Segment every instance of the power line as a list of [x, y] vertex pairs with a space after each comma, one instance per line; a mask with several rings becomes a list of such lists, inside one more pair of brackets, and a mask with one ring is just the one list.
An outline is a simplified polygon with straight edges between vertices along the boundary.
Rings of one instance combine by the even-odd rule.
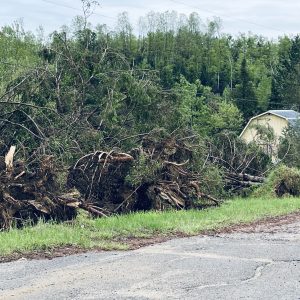
[[42, 0], [42, 2], [43, 2], [57, 6], [58, 6], [71, 9], [79, 11], [81, 11], [81, 9], [70, 6], [69, 5], [61, 4], [58, 3], [50, 0]]
[[[46, 0], [42, 0], [43, 2], [57, 6], [67, 8], [78, 11], [82, 12], [82, 10], [78, 8], [71, 6], [55, 2], [56, 1]], [[118, 20], [118, 18], [109, 16], [102, 14], [96, 13], [98, 12], [93, 12], [93, 15], [97, 15], [103, 17], [115, 20]]]
[[[230, 102], [235, 103], [240, 102], [238, 103], [245, 102], [255, 102], [259, 105], [260, 104], [258, 100], [256, 99], [237, 98], [236, 98], [229, 98], [231, 99], [227, 99], [227, 101]], [[270, 101], [266, 101], [266, 104], [278, 105], [279, 106], [285, 107], [289, 107], [293, 105], [295, 104], [292, 104], [285, 103]], [[168, 93], [171, 95], [175, 91], [172, 89], [163, 89], [162, 92], [164, 93]], [[198, 96], [202, 96], [203, 94], [198, 92], [194, 95]], [[226, 99], [222, 98], [222, 96], [218, 95], [223, 99], [221, 100], [226, 100]], [[217, 96], [215, 93], [214, 96]]]
[[220, 14], [212, 10], [206, 9], [201, 8], [196, 6], [186, 4], [186, 3], [180, 1], [174, 0], [168, 0], [174, 3], [184, 5], [184, 6], [203, 11], [210, 13], [211, 13], [220, 17], [224, 17], [225, 18], [234, 20], [234, 19], [242, 22], [266, 28], [267, 29], [271, 29], [271, 30], [283, 33], [286, 33], [281, 30], [280, 29], [265, 25], [243, 19], [242, 18], [234, 17], [224, 14]]

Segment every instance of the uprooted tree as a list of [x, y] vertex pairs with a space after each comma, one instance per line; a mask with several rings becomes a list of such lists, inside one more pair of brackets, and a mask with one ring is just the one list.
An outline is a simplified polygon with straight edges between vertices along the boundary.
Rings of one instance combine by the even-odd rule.
[[14, 161], [15, 146], [12, 146], [5, 157], [0, 156], [0, 230], [11, 227], [13, 225], [18, 227], [30, 223], [35, 223], [39, 219], [50, 220], [67, 220], [76, 217], [76, 209], [81, 204], [79, 200], [69, 195], [59, 195], [55, 169], [53, 161], [53, 156], [45, 156], [40, 158], [29, 170], [27, 165], [23, 161], [19, 160]]
[[195, 154], [191, 146], [173, 137], [169, 137], [161, 140], [150, 136], [145, 136], [142, 140], [140, 147], [133, 149], [128, 153], [122, 153], [116, 150], [108, 152], [103, 152], [99, 151], [86, 155], [79, 159], [71, 169], [68, 178], [68, 184], [70, 188], [74, 187], [78, 189], [85, 199], [102, 209], [101, 215], [106, 214], [143, 210], [155, 209], [160, 210], [171, 208], [181, 209], [185, 208], [200, 207], [204, 205], [201, 199], [207, 200], [216, 205], [220, 203], [215, 197], [204, 192], [202, 185], [203, 174], [192, 169]]
[[180, 134], [167, 134], [164, 130], [160, 129], [135, 137], [137, 146], [125, 152], [116, 147], [109, 151], [98, 150], [84, 155], [77, 159], [67, 172], [66, 186], [60, 190], [57, 183], [57, 176], [62, 171], [62, 167], [57, 168], [57, 163], [52, 155], [36, 155], [34, 160], [27, 162], [20, 160], [13, 160], [15, 147], [11, 148], [6, 157], [2, 157], [3, 163], [0, 175], [1, 179], [0, 228], [7, 228], [13, 224], [20, 226], [29, 221], [36, 222], [39, 218], [59, 220], [65, 220], [72, 219], [76, 214], [77, 208], [85, 209], [94, 216], [106, 217], [112, 214], [143, 210], [151, 210], [202, 208], [214, 205], [219, 205], [223, 196], [229, 191], [233, 192], [261, 184], [264, 180], [263, 173], [268, 165], [268, 161], [258, 148], [250, 148], [230, 134], [225, 133], [219, 135], [215, 144], [196, 135]]

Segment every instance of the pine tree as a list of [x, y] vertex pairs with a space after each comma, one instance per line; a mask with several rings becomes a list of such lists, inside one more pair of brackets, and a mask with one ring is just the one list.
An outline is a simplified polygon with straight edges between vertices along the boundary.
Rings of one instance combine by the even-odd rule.
[[272, 81], [272, 97], [271, 95], [272, 108], [278, 107], [288, 109], [293, 109], [300, 110], [300, 37], [296, 36], [291, 42], [289, 49], [281, 53], [280, 53], [278, 65], [276, 69], [276, 72]]
[[236, 87], [234, 92], [233, 93], [236, 103], [238, 107], [241, 111], [246, 119], [250, 118], [252, 116], [258, 112], [258, 105], [256, 97], [255, 92], [247, 66], [247, 61], [245, 57], [244, 57], [241, 64], [240, 69], [240, 81], [239, 83]]

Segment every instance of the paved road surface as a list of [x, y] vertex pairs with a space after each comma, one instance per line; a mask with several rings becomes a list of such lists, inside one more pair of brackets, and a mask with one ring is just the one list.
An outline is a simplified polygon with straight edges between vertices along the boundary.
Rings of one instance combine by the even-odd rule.
[[48, 260], [34, 261], [20, 260], [16, 262], [0, 264], [0, 299], [52, 299], [198, 299], [296, 299], [300, 299], [300, 221], [292, 224], [266, 229], [262, 232], [225, 234], [213, 237], [207, 236], [178, 239], [128, 252], [92, 253]]

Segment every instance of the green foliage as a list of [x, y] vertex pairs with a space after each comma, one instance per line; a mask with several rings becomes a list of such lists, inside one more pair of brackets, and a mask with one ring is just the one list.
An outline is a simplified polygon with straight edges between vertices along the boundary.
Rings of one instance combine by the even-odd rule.
[[208, 165], [208, 166], [201, 170], [202, 176], [201, 181], [203, 182], [203, 186], [201, 186], [202, 191], [210, 195], [214, 195], [214, 196], [219, 198], [220, 199], [226, 196], [225, 194], [224, 187], [224, 175], [221, 169], [221, 168], [218, 167], [214, 165]]
[[208, 114], [207, 108], [204, 104], [204, 97], [199, 97], [197, 94], [198, 88], [200, 85], [199, 81], [195, 83], [189, 83], [182, 75], [179, 83], [175, 84], [174, 89], [174, 93], [176, 97], [176, 102], [177, 110], [174, 117], [178, 120], [176, 126], [184, 127], [185, 126], [191, 129], [205, 133], [201, 129], [201, 125], [202, 121], [206, 119]]
[[247, 61], [245, 57], [244, 57], [241, 64], [240, 69], [240, 81], [236, 86], [233, 95], [237, 102], [238, 107], [247, 119], [248, 119], [259, 111], [256, 109], [258, 108], [255, 90], [252, 78], [247, 66]]
[[161, 164], [157, 161], [150, 159], [149, 158], [142, 154], [134, 161], [134, 163], [125, 179], [126, 183], [136, 188], [140, 187], [141, 183], [146, 184], [154, 182], [155, 180], [159, 174], [160, 169], [162, 168]]
[[225, 101], [221, 101], [223, 102], [218, 103], [216, 107], [216, 110], [210, 114], [210, 122], [211, 128], [213, 133], [217, 133], [222, 131], [224, 130], [232, 132], [234, 132], [238, 135], [241, 131], [243, 122], [244, 121], [241, 113], [237, 107], [232, 103]]
[[276, 137], [275, 136], [274, 129], [268, 125], [256, 124], [255, 124], [251, 126], [252, 129], [252, 127], [256, 130], [257, 140], [258, 140], [260, 144], [273, 144], [275, 140]]
[[294, 108], [299, 110], [300, 106], [299, 98], [300, 92], [300, 84], [299, 80], [300, 76], [300, 38], [297, 34], [297, 36], [291, 39], [290, 40], [286, 38], [281, 41], [281, 47], [279, 55], [279, 62], [277, 66], [275, 75], [272, 82], [272, 99], [280, 104], [284, 107]]
[[0, 33], [0, 92], [3, 93], [7, 84], [9, 84], [24, 72], [24, 70], [28, 70], [33, 67], [37, 66], [40, 61], [40, 59], [37, 54], [39, 47], [35, 37], [30, 33], [25, 32], [23, 28], [22, 22], [15, 22], [10, 26], [5, 26], [1, 28]]
[[[239, 167], [245, 157], [251, 160], [250, 164], [241, 170], [256, 174], [265, 171], [271, 160], [254, 145], [244, 145], [237, 137], [248, 119], [260, 111], [270, 108], [276, 102], [280, 108], [291, 108], [298, 105], [300, 47], [299, 37], [292, 38], [284, 37], [277, 41], [269, 41], [262, 37], [251, 35], [230, 36], [220, 32], [221, 22], [218, 18], [204, 23], [196, 12], [186, 17], [174, 12], [156, 13], [152, 12], [140, 19], [139, 36], [135, 36], [127, 13], [122, 13], [119, 17], [116, 30], [112, 32], [104, 25], [93, 26], [87, 22], [96, 1], [83, 1], [84, 15], [75, 19], [72, 28], [64, 27], [50, 36], [47, 43], [43, 43], [42, 39], [24, 31], [20, 23], [3, 27], [0, 33], [0, 92], [2, 96], [0, 124], [3, 144], [2, 155], [11, 144], [17, 144], [18, 156], [27, 159], [43, 153], [53, 154], [64, 167], [86, 153], [101, 149], [106, 150], [118, 147], [125, 151], [137, 146], [141, 135], [150, 132], [155, 128], [165, 128], [169, 132], [179, 132], [198, 137], [213, 144], [219, 155], [227, 161], [233, 161], [233, 167]], [[300, 164], [297, 159], [300, 148], [296, 140], [298, 136], [294, 134], [285, 137], [279, 153], [289, 152], [281, 156], [287, 164]], [[157, 166], [148, 165], [149, 169], [143, 167], [148, 164], [141, 158], [129, 182], [136, 186], [141, 178], [155, 173]], [[195, 169], [204, 164], [207, 148], [199, 151], [200, 161], [194, 159]], [[210, 165], [206, 175], [219, 181], [219, 170]], [[271, 133], [260, 129], [260, 135], [269, 141], [273, 138]], [[230, 150], [230, 142], [234, 142], [239, 154]], [[219, 184], [214, 189], [219, 190]]]
[[300, 170], [296, 168], [291, 168], [284, 165], [281, 165], [271, 172], [267, 178], [266, 182], [260, 186], [257, 190], [254, 191], [253, 196], [261, 197], [262, 196], [266, 197], [299, 196], [300, 194]]
[[178, 110], [174, 112], [177, 120], [176, 126], [184, 127], [185, 126], [204, 136], [218, 133], [224, 130], [232, 131], [238, 134], [242, 128], [243, 120], [242, 115], [237, 106], [230, 102], [226, 101], [219, 97], [213, 94], [210, 88], [203, 86], [198, 80], [194, 83], [190, 83], [182, 76], [179, 83], [175, 84], [174, 89], [178, 106]]
[[278, 151], [278, 158], [282, 160], [283, 163], [290, 167], [295, 167], [300, 168], [300, 154], [299, 156], [300, 150], [300, 124], [299, 119], [293, 126], [289, 126], [285, 131], [283, 136], [280, 140], [280, 143]]
[[256, 175], [260, 175], [264, 173], [272, 164], [271, 157], [266, 154], [255, 142], [247, 144], [233, 133], [224, 131], [218, 134], [213, 137], [212, 141], [210, 141], [211, 145], [212, 156], [216, 158], [221, 166], [222, 166], [226, 169], [239, 173], [243, 173]]
[[263, 75], [260, 79], [260, 80], [257, 86], [255, 93], [256, 98], [259, 106], [262, 111], [266, 111], [267, 110], [269, 106], [269, 102], [271, 95], [271, 81], [272, 83], [271, 77], [267, 75]]

